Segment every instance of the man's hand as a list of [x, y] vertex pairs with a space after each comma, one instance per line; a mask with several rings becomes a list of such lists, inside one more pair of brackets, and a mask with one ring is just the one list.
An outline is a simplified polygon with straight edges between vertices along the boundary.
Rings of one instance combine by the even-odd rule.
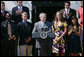
[[28, 43], [31, 41], [31, 37], [30, 37], [26, 39], [25, 42]]
[[22, 12], [19, 10], [17, 10], [16, 13], [18, 15], [20, 15]]
[[12, 36], [13, 40], [17, 40], [16, 39], [15, 35]]

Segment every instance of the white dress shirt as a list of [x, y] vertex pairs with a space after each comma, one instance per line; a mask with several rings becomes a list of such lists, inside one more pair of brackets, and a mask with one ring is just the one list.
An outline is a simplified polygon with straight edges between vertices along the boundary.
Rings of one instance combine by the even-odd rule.
[[[70, 10], [70, 8], [68, 9], [65, 8], [65, 14], [69, 13], [67, 14], [69, 14]], [[69, 18], [69, 17], [70, 16], [66, 17]]]
[[19, 9], [22, 13], [23, 6], [18, 6], [18, 11]]

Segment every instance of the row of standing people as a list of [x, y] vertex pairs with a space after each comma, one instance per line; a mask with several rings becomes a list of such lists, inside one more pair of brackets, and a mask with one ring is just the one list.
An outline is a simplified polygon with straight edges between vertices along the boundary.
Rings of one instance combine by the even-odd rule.
[[[31, 56], [32, 49], [32, 45], [30, 44], [34, 43], [30, 40], [32, 40], [31, 37], [32, 33], [31, 33], [33, 29], [33, 32], [37, 31], [37, 32], [40, 31], [39, 27], [40, 23], [42, 26], [43, 22], [44, 24], [46, 20], [47, 15], [46, 17], [46, 13], [41, 13], [40, 16], [40, 20], [42, 21], [35, 23], [34, 30], [31, 23], [27, 22], [26, 22], [29, 16], [28, 8], [27, 8], [23, 6], [22, 7], [22, 3], [21, 1], [17, 1], [18, 5], [18, 6], [13, 8], [12, 13], [13, 13], [12, 15], [14, 21], [11, 21], [11, 17], [10, 17], [11, 15], [6, 12], [5, 10], [4, 13], [5, 11], [5, 15], [2, 13], [1, 16], [5, 16], [5, 19], [4, 17], [1, 17], [1, 21], [2, 20], [6, 19], [6, 21], [2, 22], [1, 27], [2, 38], [1, 39], [2, 49], [1, 53], [2, 51], [2, 55], [14, 55], [16, 54], [12, 52], [14, 51], [15, 53], [15, 47], [16, 49], [15, 45], [17, 41], [16, 40], [19, 36], [20, 38], [20, 43], [19, 41], [20, 49], [20, 55], [24, 56], [28, 55]], [[54, 40], [53, 39], [52, 52], [55, 53], [57, 54], [55, 55], [59, 55], [59, 47], [61, 50], [61, 55], [64, 55], [66, 50], [67, 53], [74, 55], [73, 54], [81, 52], [80, 39], [81, 28], [82, 26], [83, 28], [83, 14], [82, 5], [81, 7], [78, 11], [80, 18], [81, 21], [79, 22], [82, 24], [81, 27], [80, 28], [80, 25], [78, 25], [77, 18], [72, 16], [76, 16], [76, 11], [70, 8], [70, 2], [65, 2], [65, 9], [61, 10], [61, 11], [56, 13], [56, 15], [55, 19], [52, 23], [52, 26], [49, 22], [46, 22], [46, 24], [48, 24], [50, 28], [50, 24], [52, 27], [52, 32], [60, 36], [56, 36]], [[3, 8], [5, 4], [3, 3], [1, 3], [2, 8], [3, 10], [5, 9]], [[21, 6], [21, 10], [20, 11], [18, 10], [19, 6]], [[8, 30], [6, 29], [10, 29], [10, 25], [12, 28], [11, 28], [11, 32], [10, 34], [10, 30]], [[29, 52], [27, 53], [26, 54], [26, 49]], [[15, 23], [18, 24], [17, 23], [19, 24], [18, 25], [13, 24]], [[22, 14], [22, 17], [21, 16], [21, 12]], [[23, 14], [22, 11], [23, 11], [24, 11]], [[68, 45], [66, 44], [67, 42], [68, 44]], [[67, 49], [64, 48], [67, 47]], [[9, 43], [14, 43], [12, 44]], [[82, 1], [81, 3], [83, 3]], [[4, 11], [0, 11], [2, 12]], [[19, 23], [17, 22], [21, 22]], [[21, 20], [22, 19], [22, 22]], [[17, 29], [16, 27], [17, 26]], [[38, 27], [38, 30], [37, 29]]]

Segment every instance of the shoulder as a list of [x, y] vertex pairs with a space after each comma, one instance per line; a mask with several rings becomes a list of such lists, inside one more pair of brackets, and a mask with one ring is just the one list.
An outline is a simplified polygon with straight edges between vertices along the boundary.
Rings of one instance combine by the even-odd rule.
[[31, 27], [32, 23], [28, 22], [27, 22]]
[[28, 9], [28, 7], [24, 6], [23, 7], [23, 8]]
[[10, 13], [7, 11], [5, 11], [5, 13]]
[[17, 26], [21, 26], [22, 25], [22, 21], [18, 23]]
[[7, 21], [3, 21], [1, 24], [1, 27], [6, 27], [7, 23]]
[[42, 22], [39, 21], [34, 24], [37, 25]]
[[6, 23], [6, 21], [4, 21], [0, 24], [2, 25]]
[[68, 25], [66, 21], [63, 22], [64, 27], [67, 27]]
[[12, 8], [13, 10], [17, 8], [17, 6], [16, 6]]
[[59, 10], [62, 11], [64, 11], [64, 9]]
[[45, 21], [49, 24], [52, 24], [48, 21]]
[[76, 10], [74, 9], [69, 8], [71, 9], [69, 10], [76, 12]]

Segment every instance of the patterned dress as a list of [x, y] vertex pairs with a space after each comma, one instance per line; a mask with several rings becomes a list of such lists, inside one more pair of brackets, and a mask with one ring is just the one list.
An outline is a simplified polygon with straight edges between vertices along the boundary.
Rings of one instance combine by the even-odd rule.
[[[55, 53], [60, 53], [58, 52], [63, 53], [65, 53], [65, 42], [64, 38], [60, 38], [62, 39], [59, 41], [55, 41], [57, 40], [53, 39], [52, 52]], [[66, 22], [62, 22], [60, 26], [58, 26], [54, 23], [53, 22], [53, 26], [55, 30], [54, 32], [56, 36], [55, 38], [59, 38], [63, 33], [64, 29], [65, 26], [66, 28], [67, 24]]]

